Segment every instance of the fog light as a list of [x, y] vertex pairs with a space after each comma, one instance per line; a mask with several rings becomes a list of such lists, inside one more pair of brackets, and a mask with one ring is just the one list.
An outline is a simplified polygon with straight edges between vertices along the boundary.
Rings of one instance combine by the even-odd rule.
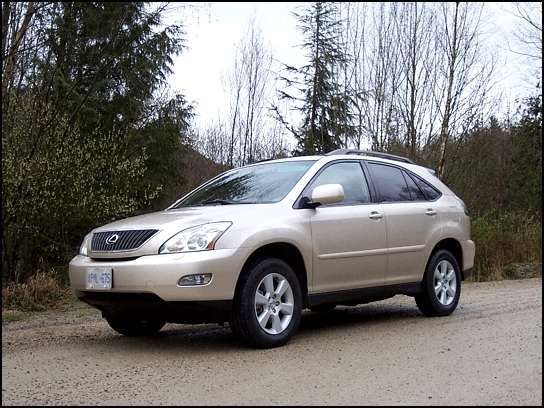
[[178, 283], [178, 286], [189, 286], [204, 285], [209, 284], [212, 278], [212, 274], [195, 274], [193, 275], [188, 275], [181, 278]]

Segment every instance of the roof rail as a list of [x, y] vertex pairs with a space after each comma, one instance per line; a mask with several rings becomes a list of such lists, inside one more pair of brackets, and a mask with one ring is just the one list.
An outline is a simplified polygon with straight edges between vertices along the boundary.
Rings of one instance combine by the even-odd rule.
[[[358, 155], [362, 155], [371, 157], [375, 157], [393, 160], [411, 164], [419, 165], [411, 160], [405, 157], [391, 154], [387, 153], [371, 151], [366, 150], [348, 149], [338, 149], [325, 154], [325, 156], [338, 155], [347, 155], [351, 154]], [[430, 173], [436, 176], [436, 171], [431, 168], [425, 167]]]
[[414, 164], [418, 164], [407, 158], [387, 153], [371, 151], [366, 150], [348, 149], [337, 149], [326, 154], [326, 156], [333, 155], [353, 154], [388, 159], [407, 163]]

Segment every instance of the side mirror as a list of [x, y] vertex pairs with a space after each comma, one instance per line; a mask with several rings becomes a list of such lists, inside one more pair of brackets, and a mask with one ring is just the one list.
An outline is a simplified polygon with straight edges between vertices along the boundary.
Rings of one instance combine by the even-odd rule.
[[343, 188], [340, 184], [326, 184], [317, 187], [313, 190], [311, 198], [311, 202], [306, 202], [307, 206], [311, 208], [315, 208], [321, 205], [331, 204], [340, 202], [344, 200], [345, 194]]

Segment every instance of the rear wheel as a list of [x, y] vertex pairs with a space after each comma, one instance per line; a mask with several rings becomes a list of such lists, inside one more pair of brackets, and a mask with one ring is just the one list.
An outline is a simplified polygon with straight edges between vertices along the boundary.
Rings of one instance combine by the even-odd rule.
[[155, 334], [163, 328], [166, 322], [162, 321], [151, 321], [133, 320], [123, 317], [119, 317], [105, 316], [105, 318], [112, 329], [121, 334], [127, 336], [143, 336]]
[[302, 298], [300, 285], [297, 276], [287, 263], [277, 258], [264, 258], [253, 263], [241, 280], [234, 297], [233, 317], [231, 321], [231, 327], [234, 333], [245, 343], [251, 347], [258, 348], [272, 348], [285, 345], [295, 333], [300, 323], [302, 307]]
[[422, 283], [422, 292], [415, 296], [416, 303], [420, 311], [424, 314], [429, 317], [450, 315], [456, 308], [459, 301], [461, 289], [461, 280], [460, 269], [454, 256], [448, 250], [438, 250], [431, 258], [428, 264]]

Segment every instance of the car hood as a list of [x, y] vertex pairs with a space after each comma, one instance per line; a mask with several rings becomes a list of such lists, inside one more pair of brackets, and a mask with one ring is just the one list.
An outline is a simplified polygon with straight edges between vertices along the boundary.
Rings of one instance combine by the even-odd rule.
[[235, 222], [241, 219], [247, 220], [251, 216], [256, 217], [260, 214], [267, 213], [274, 204], [236, 204], [232, 205], [218, 205], [186, 208], [166, 210], [132, 217], [112, 222], [97, 228], [93, 229], [93, 238], [100, 233], [110, 232], [117, 235], [120, 231], [153, 230], [158, 230], [142, 245], [133, 250], [91, 251], [91, 258], [111, 258], [134, 257], [146, 255], [155, 255], [162, 244], [171, 237], [184, 229], [211, 222], [230, 221]]
[[197, 225], [215, 221], [228, 221], [230, 217], [234, 217], [248, 208], [243, 205], [219, 205], [215, 206], [207, 206], [167, 210], [150, 213], [115, 221], [95, 229], [94, 232], [120, 230], [139, 229], [156, 229], [163, 230], [173, 228], [186, 228]]

